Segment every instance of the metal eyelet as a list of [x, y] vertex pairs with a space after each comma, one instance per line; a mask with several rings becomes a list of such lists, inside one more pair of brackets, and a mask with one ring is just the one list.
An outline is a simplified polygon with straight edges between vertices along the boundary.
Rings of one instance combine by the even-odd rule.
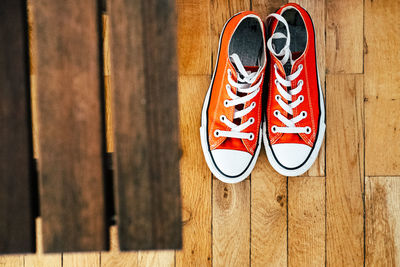
[[256, 107], [256, 102], [252, 102], [251, 105], [253, 108]]
[[303, 80], [299, 80], [299, 83], [298, 81], [297, 86], [301, 86], [305, 83], [304, 82]]
[[278, 79], [275, 79], [274, 81], [275, 85], [278, 85], [279, 82]]
[[277, 117], [279, 116], [280, 112], [277, 110], [275, 110], [273, 114]]
[[255, 120], [252, 116], [249, 120], [250, 124], [252, 124], [256, 121]]
[[299, 97], [300, 102], [303, 102], [304, 101], [304, 97], [305, 96], [301, 95]]
[[298, 69], [302, 70], [303, 69], [303, 65], [301, 63], [298, 67]]
[[271, 127], [271, 131], [272, 133], [276, 133], [277, 129], [277, 127], [275, 125]]
[[214, 136], [217, 137], [219, 137], [220, 131], [219, 130], [215, 130], [214, 132]]
[[227, 100], [224, 101], [224, 106], [227, 107], [228, 107], [229, 103], [229, 101]]
[[231, 89], [231, 86], [228, 84], [226, 84], [226, 89], [229, 90]]
[[254, 134], [252, 133], [251, 132], [248, 139], [250, 140], [250, 141], [254, 139]]
[[278, 95], [275, 95], [275, 100], [278, 101], [282, 98]]
[[307, 116], [307, 112], [306, 111], [302, 111], [301, 114], [303, 117], [304, 118], [308, 117]]
[[311, 132], [311, 128], [307, 126], [306, 129], [306, 134], [310, 134]]
[[220, 119], [222, 122], [224, 121], [226, 117], [223, 115], [222, 116], [221, 114]]

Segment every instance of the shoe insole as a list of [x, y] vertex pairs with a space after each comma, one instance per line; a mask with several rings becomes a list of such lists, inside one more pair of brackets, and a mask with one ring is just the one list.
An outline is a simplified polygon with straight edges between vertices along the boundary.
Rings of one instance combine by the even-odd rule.
[[239, 57], [241, 61], [244, 66], [260, 66], [260, 58], [263, 52], [263, 35], [261, 27], [259, 22], [256, 18], [248, 17], [243, 20], [239, 25], [235, 31], [231, 39], [229, 47], [229, 55], [236, 53]]

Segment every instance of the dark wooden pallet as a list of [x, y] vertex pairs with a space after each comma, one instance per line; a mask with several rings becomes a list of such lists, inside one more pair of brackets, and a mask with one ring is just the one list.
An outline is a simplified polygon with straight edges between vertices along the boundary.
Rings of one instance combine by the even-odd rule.
[[[75, 0], [65, 1], [43, 0], [28, 0], [29, 11], [24, 0], [0, 1], [0, 219], [0, 253], [23, 253], [36, 251], [35, 228], [35, 217], [40, 215], [42, 219], [43, 252], [100, 251], [109, 249], [109, 227], [116, 216], [119, 229], [121, 250], [156, 249], [175, 249], [181, 247], [181, 220], [179, 182], [179, 154], [176, 43], [176, 18], [174, 1], [110, 1], [111, 12], [106, 11], [106, 0]], [[110, 14], [114, 40], [107, 40], [105, 21]], [[111, 57], [115, 69], [110, 72], [108, 42], [112, 42]], [[114, 115], [111, 109], [111, 88], [114, 88]], [[114, 116], [117, 127], [112, 128], [110, 119]], [[117, 163], [114, 171], [112, 161]], [[117, 152], [113, 153], [114, 142]]]
[[0, 253], [35, 252], [34, 203], [34, 192], [31, 188], [35, 188], [32, 169], [32, 142], [30, 112], [29, 73], [28, 64], [26, 7], [23, 0], [5, 0], [0, 2], [0, 134]]

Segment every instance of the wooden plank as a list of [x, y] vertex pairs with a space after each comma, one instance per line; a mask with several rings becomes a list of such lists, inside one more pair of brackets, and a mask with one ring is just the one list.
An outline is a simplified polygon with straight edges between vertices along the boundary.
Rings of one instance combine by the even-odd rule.
[[364, 17], [363, 10], [363, 0], [343, 0], [339, 1], [333, 0], [326, 0], [326, 10], [327, 14], [326, 19], [326, 67], [328, 73], [363, 73], [363, 21]]
[[175, 254], [173, 250], [161, 250], [156, 251], [145, 251], [139, 252], [138, 259], [138, 266], [143, 267], [174, 267], [175, 265]]
[[[29, 53], [30, 73], [31, 101], [32, 127], [33, 151], [33, 158], [37, 161], [39, 157], [38, 128], [39, 123], [38, 122], [37, 93], [37, 66], [36, 43], [33, 24], [35, 23], [32, 4], [32, 0], [27, 0], [28, 22]], [[42, 222], [41, 217], [37, 217], [35, 221], [36, 237], [36, 254], [29, 254], [24, 256], [24, 267], [62, 267], [62, 260], [61, 253], [57, 254], [43, 254], [43, 245]]]
[[211, 53], [210, 40], [210, 25], [209, 4], [210, 0], [177, 0], [178, 20], [178, 50], [179, 74], [211, 74], [211, 62], [210, 57]]
[[276, 173], [269, 164], [265, 153], [261, 153], [256, 166], [251, 175], [251, 262], [252, 266], [287, 266], [287, 178]]
[[[213, 197], [213, 215], [212, 219], [213, 231], [213, 266], [246, 266], [250, 264], [250, 249], [249, 245], [250, 241], [250, 181], [246, 180], [238, 184], [231, 185], [225, 184], [217, 179], [213, 179], [212, 183]], [[210, 20], [212, 53], [211, 59], [214, 67], [218, 54], [218, 49], [220, 34], [224, 25], [229, 18], [240, 11], [250, 9], [250, 1], [210, 1], [210, 14], [219, 14], [216, 16], [212, 16]]]
[[106, 150], [108, 154], [114, 152], [114, 142], [113, 129], [112, 106], [112, 101], [111, 74], [111, 66], [110, 43], [110, 36], [109, 15], [103, 12], [102, 17], [102, 33], [103, 61], [104, 59], [103, 66], [105, 102], [105, 111], [106, 133]]
[[262, 18], [265, 22], [265, 18], [271, 13], [273, 13], [277, 11], [280, 7], [289, 2], [286, 0], [266, 0], [268, 1], [262, 0], [252, 0], [251, 2], [252, 10], [258, 13]]
[[[317, 59], [318, 67], [320, 82], [324, 92], [325, 92], [325, 47], [325, 0], [295, 0], [294, 2], [298, 3], [304, 8], [305, 8], [310, 15], [313, 21], [316, 36], [317, 52]], [[318, 157], [312, 166], [305, 175], [307, 176], [325, 176], [325, 140], [321, 147]]]
[[0, 133], [0, 238], [0, 253], [18, 253], [35, 251], [34, 199], [33, 195], [37, 192], [33, 192], [34, 177], [32, 172], [33, 164], [32, 138], [31, 131], [29, 79], [29, 67], [27, 63], [28, 56], [27, 43], [27, 26], [26, 3], [21, 0], [15, 1], [7, 0], [0, 2], [0, 105], [0, 125], [2, 125]]
[[362, 120], [363, 79], [361, 75], [327, 75], [327, 122], [326, 153], [327, 157], [326, 170], [326, 220], [327, 226], [326, 230], [327, 266], [362, 266], [364, 254], [363, 221], [363, 185], [364, 181], [362, 173], [363, 165], [363, 141]]
[[366, 177], [366, 225], [366, 255], [365, 260], [366, 266], [399, 266], [400, 262], [400, 202], [400, 177]]
[[100, 267], [100, 252], [95, 252], [91, 253], [64, 253], [62, 256], [62, 266], [68, 267], [71, 266], [75, 266], [96, 267]]
[[110, 2], [112, 72], [114, 95], [115, 140], [118, 180], [119, 230], [120, 250], [145, 249], [170, 249], [181, 248], [181, 214], [179, 180], [179, 136], [177, 90], [177, 67], [175, 38], [176, 34], [176, 23], [175, 4], [174, 0], [156, 1], [139, 1], [119, 0]]
[[[185, 137], [181, 139], [182, 155], [180, 164], [182, 195], [182, 213], [183, 235], [183, 247], [181, 251], [176, 251], [176, 266], [211, 266], [211, 245], [212, 241], [211, 226], [211, 174], [205, 162], [202, 158], [202, 152], [199, 133], [202, 103], [202, 101], [209, 86], [210, 76], [180, 76], [179, 81], [179, 92], [180, 136]], [[185, 105], [181, 103], [192, 103], [189, 105]]]
[[120, 252], [119, 246], [118, 233], [118, 229], [116, 225], [110, 227], [110, 251], [106, 252], [101, 252], [100, 259], [101, 263], [101, 267], [137, 267], [138, 259], [138, 252]]
[[248, 179], [236, 184], [226, 184], [215, 178], [213, 180], [213, 218], [212, 222], [213, 246], [213, 266], [250, 266], [250, 181]]
[[392, 175], [400, 175], [400, 163], [398, 159], [400, 158], [400, 111], [399, 107], [400, 103], [400, 81], [398, 74], [400, 71], [400, 67], [397, 60], [400, 56], [400, 39], [398, 27], [389, 27], [387, 26], [396, 22], [400, 14], [400, 4], [396, 1], [391, 2], [387, 1], [378, 0], [376, 1], [365, 1], [365, 99], [365, 170], [367, 176]]
[[290, 177], [288, 181], [288, 266], [325, 266], [325, 181], [324, 177]]
[[40, 0], [32, 2], [35, 21], [34, 28], [37, 51], [37, 96], [39, 127], [39, 143], [40, 155], [39, 159], [41, 191], [41, 207], [43, 223], [44, 252], [101, 250], [106, 249], [108, 242], [105, 215], [103, 176], [103, 146], [100, 84], [99, 47], [97, 1], [62, 1]]

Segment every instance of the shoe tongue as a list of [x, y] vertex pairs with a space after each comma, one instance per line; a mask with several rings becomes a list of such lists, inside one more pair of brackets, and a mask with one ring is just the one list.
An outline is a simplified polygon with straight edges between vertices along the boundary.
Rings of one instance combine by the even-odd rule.
[[[259, 66], [243, 66], [245, 70], [248, 73], [246, 74], [250, 74], [258, 71], [259, 70]], [[238, 77], [244, 78], [242, 74], [236, 69]], [[244, 83], [239, 81], [238, 81], [240, 83]]]
[[283, 66], [286, 76], [289, 76], [291, 73], [292, 65], [289, 60], [288, 62], [285, 62], [287, 63]]
[[[292, 65], [289, 59], [283, 67], [285, 72], [285, 73], [287, 76], [291, 74], [292, 69]], [[292, 52], [292, 58], [293, 62], [295, 61], [301, 56], [302, 52]]]
[[250, 71], [252, 73], [253, 72], [257, 72], [259, 70], [259, 66], [244, 66], [244, 67], [246, 71]]

